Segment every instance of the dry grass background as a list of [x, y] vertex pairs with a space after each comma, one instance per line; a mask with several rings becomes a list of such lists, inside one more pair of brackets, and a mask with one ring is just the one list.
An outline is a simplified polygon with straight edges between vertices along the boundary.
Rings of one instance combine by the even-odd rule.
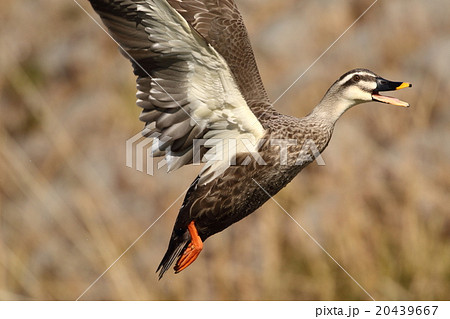
[[[189, 186], [199, 167], [187, 167], [168, 175], [160, 171], [152, 177], [125, 166], [125, 141], [142, 128], [134, 102], [135, 86], [129, 63], [119, 54], [116, 46], [72, 0], [5, 0], [0, 2], [0, 212], [0, 300], [74, 300]], [[338, 122], [332, 142], [323, 155], [326, 166], [311, 165], [275, 198], [376, 300], [450, 300], [450, 107], [449, 57], [450, 39], [450, 1], [391, 0], [378, 2], [275, 106], [281, 111], [298, 117], [307, 114], [337, 77], [353, 67], [366, 67], [389, 79], [411, 81], [414, 87], [395, 94], [411, 103], [410, 109], [372, 103], [352, 109]], [[81, 298], [85, 300], [327, 300], [368, 300], [368, 296], [287, 216], [271, 201], [248, 218], [208, 240], [201, 256], [192, 266], [178, 275], [168, 274], [159, 282], [154, 272], [164, 252], [180, 205], [180, 200]], [[249, 30], [263, 79], [273, 101], [373, 2], [357, 0], [295, 1], [291, 0], [238, 0]], [[81, 4], [92, 13], [87, 1], [81, 0]]]

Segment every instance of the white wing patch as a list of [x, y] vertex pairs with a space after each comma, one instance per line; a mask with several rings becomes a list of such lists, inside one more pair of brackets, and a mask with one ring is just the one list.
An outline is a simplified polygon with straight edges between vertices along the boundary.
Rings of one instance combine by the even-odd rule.
[[[256, 151], [257, 142], [264, 136], [265, 130], [250, 109], [238, 88], [227, 64], [223, 57], [194, 30], [189, 25], [179, 13], [175, 10], [164, 0], [156, 0], [154, 1], [146, 1], [147, 5], [138, 5], [137, 10], [142, 16], [142, 22], [150, 40], [153, 44], [150, 50], [165, 55], [171, 55], [175, 58], [187, 62], [188, 69], [186, 70], [188, 78], [187, 95], [187, 105], [183, 105], [184, 110], [190, 117], [189, 126], [199, 126], [202, 131], [206, 131], [203, 138], [207, 139], [205, 146], [208, 149], [203, 159], [213, 158], [213, 154], [221, 153], [218, 148], [224, 149], [222, 158], [216, 158], [208, 161], [200, 174], [200, 184], [206, 184], [221, 174], [230, 166], [230, 161], [237, 153]], [[184, 165], [185, 159], [171, 153], [170, 144], [165, 148], [169, 171]], [[249, 141], [245, 145], [256, 145], [255, 150], [249, 150], [244, 146], [243, 140]], [[148, 103], [147, 101], [138, 100], [138, 105]], [[144, 94], [149, 92], [138, 92], [138, 97]], [[165, 88], [162, 84], [157, 93]], [[152, 79], [156, 82], [163, 79]]]

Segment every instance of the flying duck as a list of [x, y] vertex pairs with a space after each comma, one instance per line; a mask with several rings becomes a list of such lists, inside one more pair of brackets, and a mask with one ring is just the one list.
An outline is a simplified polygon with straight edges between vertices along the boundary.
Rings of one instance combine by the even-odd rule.
[[354, 69], [344, 74], [332, 85], [309, 115], [303, 118], [297, 118], [279, 113], [273, 107], [264, 88], [241, 14], [233, 0], [89, 0], [93, 8], [98, 13], [125, 57], [131, 60], [137, 80], [137, 105], [143, 109], [139, 119], [145, 123], [144, 135], [154, 138], [152, 146], [153, 156], [165, 156], [170, 171], [191, 163], [200, 157], [206, 163], [188, 190], [174, 226], [167, 251], [158, 268], [160, 279], [176, 259], [174, 270], [178, 273], [193, 263], [201, 251], [205, 240], [253, 212], [284, 187], [328, 145], [336, 122], [345, 111], [358, 104], [374, 101], [406, 107], [410, 104], [379, 93], [409, 87], [410, 83], [389, 81], [366, 69]]

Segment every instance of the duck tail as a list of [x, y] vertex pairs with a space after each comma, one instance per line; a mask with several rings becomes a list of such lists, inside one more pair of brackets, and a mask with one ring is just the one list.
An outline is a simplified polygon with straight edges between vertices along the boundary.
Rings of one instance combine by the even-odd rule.
[[192, 194], [196, 189], [200, 178], [198, 175], [197, 177], [191, 185], [185, 197], [178, 216], [174, 226], [168, 248], [163, 258], [156, 271], [159, 272], [159, 279], [161, 279], [166, 271], [170, 268], [174, 261], [182, 255], [189, 245], [192, 238], [190, 233], [188, 229], [189, 228], [183, 225], [190, 223], [188, 219], [190, 208], [191, 203], [190, 198]]
[[156, 271], [159, 272], [158, 278], [161, 279], [166, 271], [170, 268], [174, 261], [179, 257], [180, 257], [187, 247], [190, 241], [190, 236], [187, 230], [184, 234], [180, 235], [173, 233], [170, 240], [168, 248], [163, 258]]

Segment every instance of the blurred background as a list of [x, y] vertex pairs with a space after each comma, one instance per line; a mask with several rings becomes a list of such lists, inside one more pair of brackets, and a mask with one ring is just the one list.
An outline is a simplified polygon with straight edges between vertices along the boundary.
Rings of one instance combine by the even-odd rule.
[[[159, 282], [155, 271], [165, 251], [184, 192], [199, 171], [199, 167], [185, 167], [171, 174], [159, 171], [149, 176], [125, 165], [125, 142], [144, 127], [138, 119], [140, 110], [135, 104], [135, 81], [129, 62], [120, 55], [115, 43], [71, 0], [3, 0], [0, 4], [0, 254], [0, 300], [75, 300], [163, 213], [168, 210], [117, 263], [82, 296], [81, 300], [367, 300], [371, 299], [271, 200], [255, 213], [232, 227], [208, 239], [203, 252], [194, 264], [177, 276], [170, 272]], [[450, 1], [391, 0], [378, 2], [274, 105], [281, 112], [300, 117], [308, 114], [332, 83], [342, 74], [355, 67], [365, 67], [388, 79], [413, 83], [413, 87], [394, 94], [412, 105], [409, 109], [371, 102], [352, 109], [338, 122], [331, 143], [323, 155], [325, 167], [313, 163], [274, 198], [377, 300], [450, 300], [450, 95], [449, 69], [450, 36]], [[264, 83], [273, 102], [371, 4], [373, 0], [237, 0], [247, 25]], [[89, 13], [94, 14], [86, 0], [79, 2]]]

